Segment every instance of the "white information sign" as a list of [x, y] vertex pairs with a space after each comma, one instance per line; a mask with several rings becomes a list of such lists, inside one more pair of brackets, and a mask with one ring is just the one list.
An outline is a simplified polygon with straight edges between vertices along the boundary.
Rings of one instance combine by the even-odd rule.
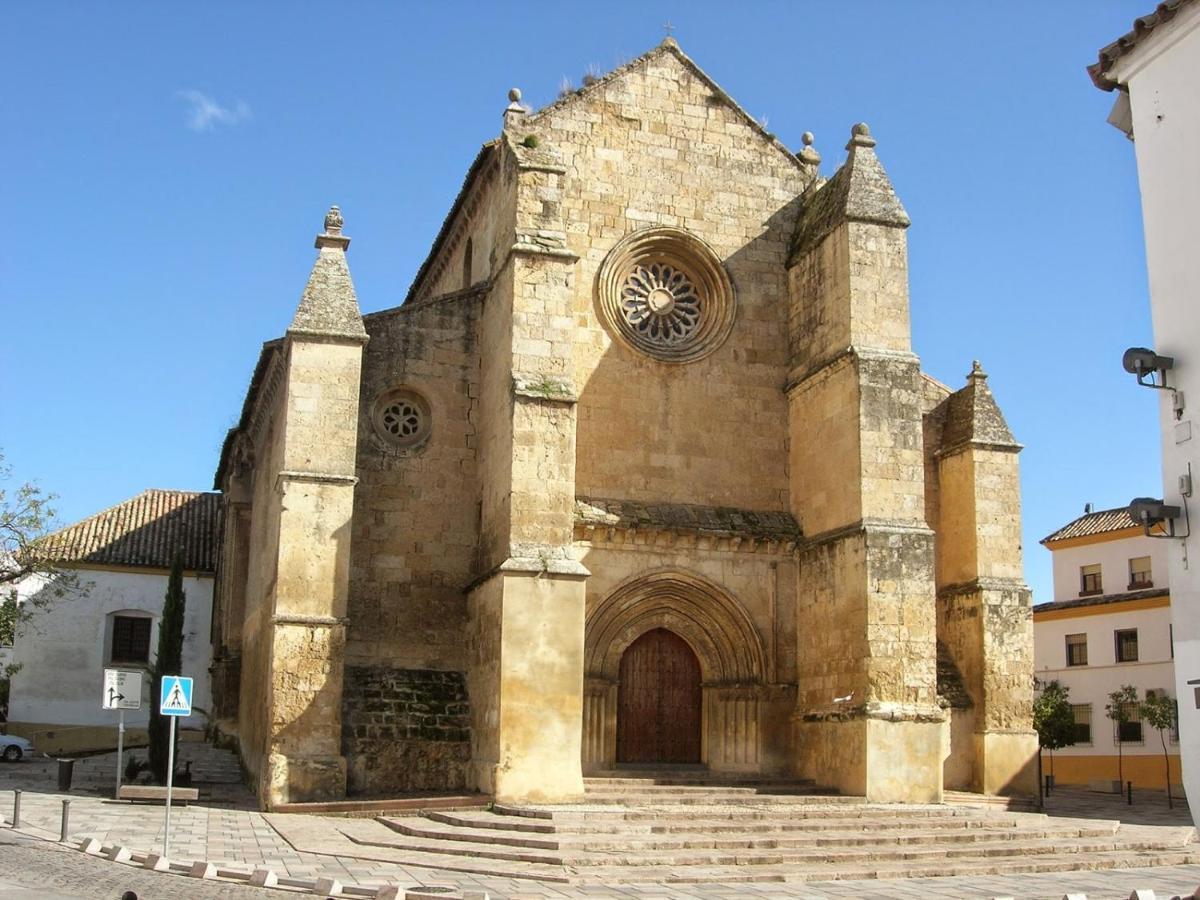
[[171, 716], [187, 716], [191, 715], [193, 681], [192, 677], [178, 676], [164, 676], [161, 684], [160, 705], [160, 714]]
[[142, 693], [142, 672], [136, 671], [105, 669], [102, 702], [102, 709], [133, 710], [140, 709]]

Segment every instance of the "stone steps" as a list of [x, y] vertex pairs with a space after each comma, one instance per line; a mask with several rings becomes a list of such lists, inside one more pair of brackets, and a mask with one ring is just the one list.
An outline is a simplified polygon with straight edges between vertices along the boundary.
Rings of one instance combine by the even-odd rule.
[[[431, 811], [424, 814], [431, 821], [464, 829], [482, 829], [532, 834], [554, 834], [566, 826], [575, 834], [672, 834], [698, 831], [707, 834], [785, 834], [823, 831], [831, 827], [830, 816], [813, 816], [814, 810], [803, 810], [799, 817], [790, 813], [767, 817], [687, 817], [684, 821], [659, 817], [641, 810], [618, 818], [595, 820], [583, 816], [575, 818], [560, 817], [554, 820], [527, 819], [523, 817]], [[865, 832], [879, 830], [881, 818], [886, 820], [886, 827], [893, 831], [978, 828], [1013, 828], [1018, 824], [1014, 817], [995, 814], [984, 817], [973, 817], [964, 812], [946, 811], [945, 815], [915, 814], [906, 817], [903, 810], [876, 810], [881, 815], [871, 816], [868, 807], [850, 810], [819, 810], [837, 814], [837, 827], [843, 831]]]
[[804, 833], [778, 831], [768, 835], [733, 831], [715, 834], [706, 828], [704, 822], [691, 822], [670, 831], [620, 831], [601, 836], [595, 833], [539, 834], [511, 833], [485, 828], [448, 826], [418, 817], [379, 819], [383, 824], [400, 834], [413, 838], [440, 841], [461, 841], [473, 844], [594, 854], [604, 851], [627, 853], [632, 852], [672, 850], [807, 849], [844, 847], [969, 844], [1023, 840], [1049, 840], [1111, 837], [1116, 829], [1115, 823], [1098, 823], [1077, 827], [1015, 830], [1010, 823], [968, 823], [955, 829], [891, 830], [881, 834], [876, 830], [838, 823]]
[[[532, 864], [578, 871], [595, 868], [643, 870], [645, 880], [658, 880], [667, 873], [690, 868], [784, 866], [794, 868], [832, 867], [840, 871], [900, 863], [938, 863], [938, 869], [957, 860], [975, 861], [1008, 858], [1025, 861], [1038, 856], [1073, 857], [1090, 854], [1120, 853], [1135, 856], [1184, 850], [1161, 840], [1127, 840], [1116, 837], [1080, 837], [1054, 830], [1013, 836], [984, 835], [982, 840], [968, 844], [889, 845], [876, 841], [847, 846], [806, 846], [793, 848], [693, 849], [655, 849], [633, 846], [606, 851], [578, 846], [555, 849], [513, 847], [426, 838], [411, 838], [401, 834], [361, 841], [366, 845], [427, 854], [457, 855], [479, 860]], [[1192, 850], [1192, 855], [1200, 860], [1200, 851]]]
[[1004, 803], [971, 802], [972, 794], [953, 804], [894, 805], [869, 803], [863, 798], [818, 793], [814, 785], [746, 778], [732, 784], [717, 783], [704, 772], [655, 774], [587, 780], [587, 803], [541, 806], [494, 805], [490, 810], [427, 811], [421, 815], [391, 816], [358, 825], [350, 839], [372, 856], [418, 860], [451, 860], [458, 871], [593, 884], [723, 882], [774, 882], [971, 874], [978, 875], [1180, 864], [1200, 861], [1194, 829], [1123, 825], [1111, 820], [1065, 818], [1007, 809]]

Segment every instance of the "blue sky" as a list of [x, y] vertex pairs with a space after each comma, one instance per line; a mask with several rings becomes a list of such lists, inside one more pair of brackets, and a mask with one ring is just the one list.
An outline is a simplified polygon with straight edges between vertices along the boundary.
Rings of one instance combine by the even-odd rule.
[[1151, 341], [1134, 147], [1104, 121], [1113, 98], [1091, 86], [1083, 67], [1153, 5], [1151, 0], [985, 3], [647, 2], [480, 4], [447, 3], [22, 3], [6, 9], [2, 45], [10, 80], [1, 101], [0, 192], [7, 225], [0, 246], [0, 378], [4, 399], [0, 444], [16, 474], [58, 494], [61, 519], [79, 519], [149, 487], [209, 489], [223, 433], [234, 423], [260, 345], [287, 327], [313, 260], [312, 238], [329, 203], [340, 203], [353, 244], [349, 258], [364, 312], [399, 304], [480, 144], [498, 134], [507, 88], [517, 84], [534, 107], [553, 100], [564, 76], [576, 83], [591, 66], [605, 71], [659, 43], [669, 20], [684, 50], [791, 148], [812, 130], [828, 176], [842, 159], [851, 124], [865, 119], [913, 223], [909, 233], [914, 346], [929, 373], [957, 388], [977, 357], [1021, 442], [1027, 575], [1038, 601], [1050, 600], [1049, 555], [1036, 541], [1095, 502], [1099, 509], [1160, 491], [1155, 398], [1120, 370], [1121, 351]]

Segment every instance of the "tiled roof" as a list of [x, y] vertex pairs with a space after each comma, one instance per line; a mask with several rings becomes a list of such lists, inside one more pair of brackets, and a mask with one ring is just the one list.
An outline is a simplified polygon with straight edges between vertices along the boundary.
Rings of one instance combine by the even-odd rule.
[[1169, 590], [1165, 588], [1151, 588], [1142, 590], [1108, 595], [1083, 597], [1069, 600], [1048, 602], [1033, 606], [1033, 613], [1040, 613], [1058, 610], [1113, 604], [1136, 600], [1150, 599], [1169, 596]]
[[1140, 525], [1128, 512], [1128, 506], [1119, 508], [1099, 511], [1086, 514], [1074, 520], [1041, 540], [1042, 544], [1073, 538], [1118, 531]]
[[176, 547], [183, 550], [185, 570], [215, 572], [221, 495], [214, 493], [150, 489], [126, 501], [49, 535], [43, 545], [46, 556], [65, 562], [138, 567], [167, 568], [171, 567]]
[[1158, 4], [1154, 11], [1147, 15], [1135, 19], [1132, 30], [1100, 50], [1097, 62], [1088, 66], [1087, 70], [1095, 85], [1100, 89], [1110, 91], [1117, 87], [1117, 83], [1108, 76], [1108, 71], [1118, 58], [1132, 51], [1154, 28], [1171, 20], [1177, 15], [1180, 9], [1188, 5], [1193, 0], [1167, 0]]

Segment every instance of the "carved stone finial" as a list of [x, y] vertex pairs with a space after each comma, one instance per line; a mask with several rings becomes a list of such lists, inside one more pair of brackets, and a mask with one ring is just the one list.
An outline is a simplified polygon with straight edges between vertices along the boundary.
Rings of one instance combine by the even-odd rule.
[[803, 147], [798, 155], [801, 162], [814, 169], [820, 164], [821, 160], [820, 154], [813, 145], [815, 138], [812, 132], [806, 131], [801, 136]]
[[968, 380], [972, 382], [979, 380], [986, 380], [988, 376], [984, 370], [979, 360], [973, 360], [971, 371], [968, 376]]
[[344, 250], [348, 248], [350, 239], [342, 234], [344, 222], [340, 209], [337, 205], [333, 205], [329, 209], [324, 219], [324, 231], [316, 236], [315, 246], [319, 249], [330, 248]]
[[324, 219], [325, 234], [336, 235], [340, 235], [344, 224], [344, 220], [337, 205], [331, 206]]
[[853, 147], [874, 147], [877, 141], [871, 136], [869, 127], [864, 121], [853, 125], [851, 132], [851, 137], [846, 149], [849, 150]]
[[522, 98], [522, 93], [520, 89], [515, 86], [508, 91], [508, 98], [511, 103], [519, 103]]

